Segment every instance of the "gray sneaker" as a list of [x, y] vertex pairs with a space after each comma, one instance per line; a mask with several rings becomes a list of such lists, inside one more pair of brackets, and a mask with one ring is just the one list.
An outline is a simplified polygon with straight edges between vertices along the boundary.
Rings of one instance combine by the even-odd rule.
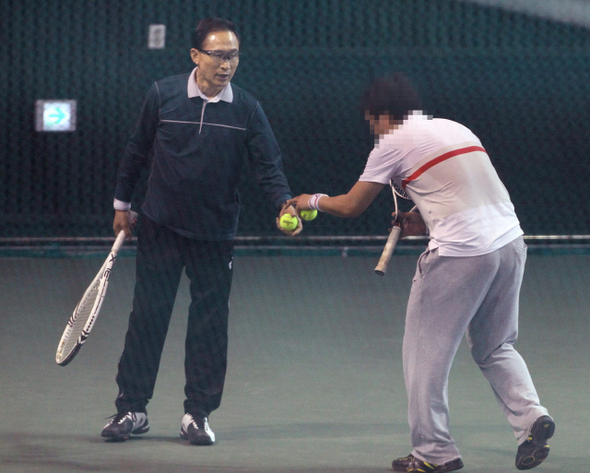
[[141, 412], [136, 412], [126, 411], [124, 412], [120, 412], [114, 416], [110, 422], [104, 427], [101, 436], [115, 441], [123, 441], [129, 439], [131, 435], [143, 434], [148, 431], [150, 427], [148, 422], [147, 413]]

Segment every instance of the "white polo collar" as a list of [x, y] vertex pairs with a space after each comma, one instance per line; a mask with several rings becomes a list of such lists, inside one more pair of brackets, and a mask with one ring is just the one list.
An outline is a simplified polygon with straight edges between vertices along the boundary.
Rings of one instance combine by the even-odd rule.
[[408, 113], [407, 120], [428, 120], [433, 118], [432, 116], [426, 115], [424, 111], [420, 110], [413, 110]]
[[195, 67], [191, 73], [188, 80], [187, 91], [189, 98], [200, 97], [204, 100], [210, 103], [214, 103], [218, 102], [222, 100], [231, 103], [233, 100], [233, 91], [231, 87], [231, 83], [225, 86], [215, 97], [211, 98], [204, 95], [200, 90], [196, 82], [196, 73], [197, 67]]

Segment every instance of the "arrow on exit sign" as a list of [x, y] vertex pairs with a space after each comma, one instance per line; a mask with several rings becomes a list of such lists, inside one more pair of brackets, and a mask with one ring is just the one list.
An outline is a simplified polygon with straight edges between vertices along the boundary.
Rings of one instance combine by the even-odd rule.
[[53, 131], [57, 132], [70, 131], [75, 131], [76, 127], [76, 100], [36, 100], [36, 131]]

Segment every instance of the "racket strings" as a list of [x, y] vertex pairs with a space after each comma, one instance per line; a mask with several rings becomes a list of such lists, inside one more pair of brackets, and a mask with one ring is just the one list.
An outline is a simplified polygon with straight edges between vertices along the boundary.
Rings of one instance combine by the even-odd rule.
[[390, 181], [390, 186], [392, 191], [394, 203], [395, 213], [396, 216], [394, 221], [399, 222], [399, 217], [398, 219], [399, 211], [398, 202], [397, 197], [400, 197], [406, 200], [411, 200], [411, 198], [402, 187], [397, 184], [392, 178]]
[[70, 352], [77, 344], [79, 339], [82, 334], [94, 307], [99, 294], [100, 280], [97, 280], [88, 290], [76, 308], [70, 322], [70, 330], [68, 335], [64, 342], [62, 350], [63, 356], [67, 356]]
[[391, 183], [392, 188], [394, 193], [398, 196], [402, 198], [407, 200], [411, 200], [411, 198], [404, 188], [399, 185], [392, 180]]

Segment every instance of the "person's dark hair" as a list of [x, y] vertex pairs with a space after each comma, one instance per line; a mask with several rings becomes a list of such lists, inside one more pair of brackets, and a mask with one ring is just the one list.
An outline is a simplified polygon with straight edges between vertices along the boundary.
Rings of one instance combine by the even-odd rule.
[[364, 94], [362, 102], [363, 112], [368, 112], [371, 116], [376, 117], [380, 115], [389, 114], [395, 121], [403, 121], [414, 110], [422, 110], [422, 101], [420, 96], [407, 77], [400, 73], [394, 73], [393, 75], [376, 79], [367, 89]]
[[215, 17], [202, 19], [192, 33], [191, 42], [191, 47], [198, 50], [202, 50], [202, 46], [204, 42], [211, 33], [221, 31], [230, 31], [234, 33], [240, 43], [240, 37], [234, 23], [228, 20]]

